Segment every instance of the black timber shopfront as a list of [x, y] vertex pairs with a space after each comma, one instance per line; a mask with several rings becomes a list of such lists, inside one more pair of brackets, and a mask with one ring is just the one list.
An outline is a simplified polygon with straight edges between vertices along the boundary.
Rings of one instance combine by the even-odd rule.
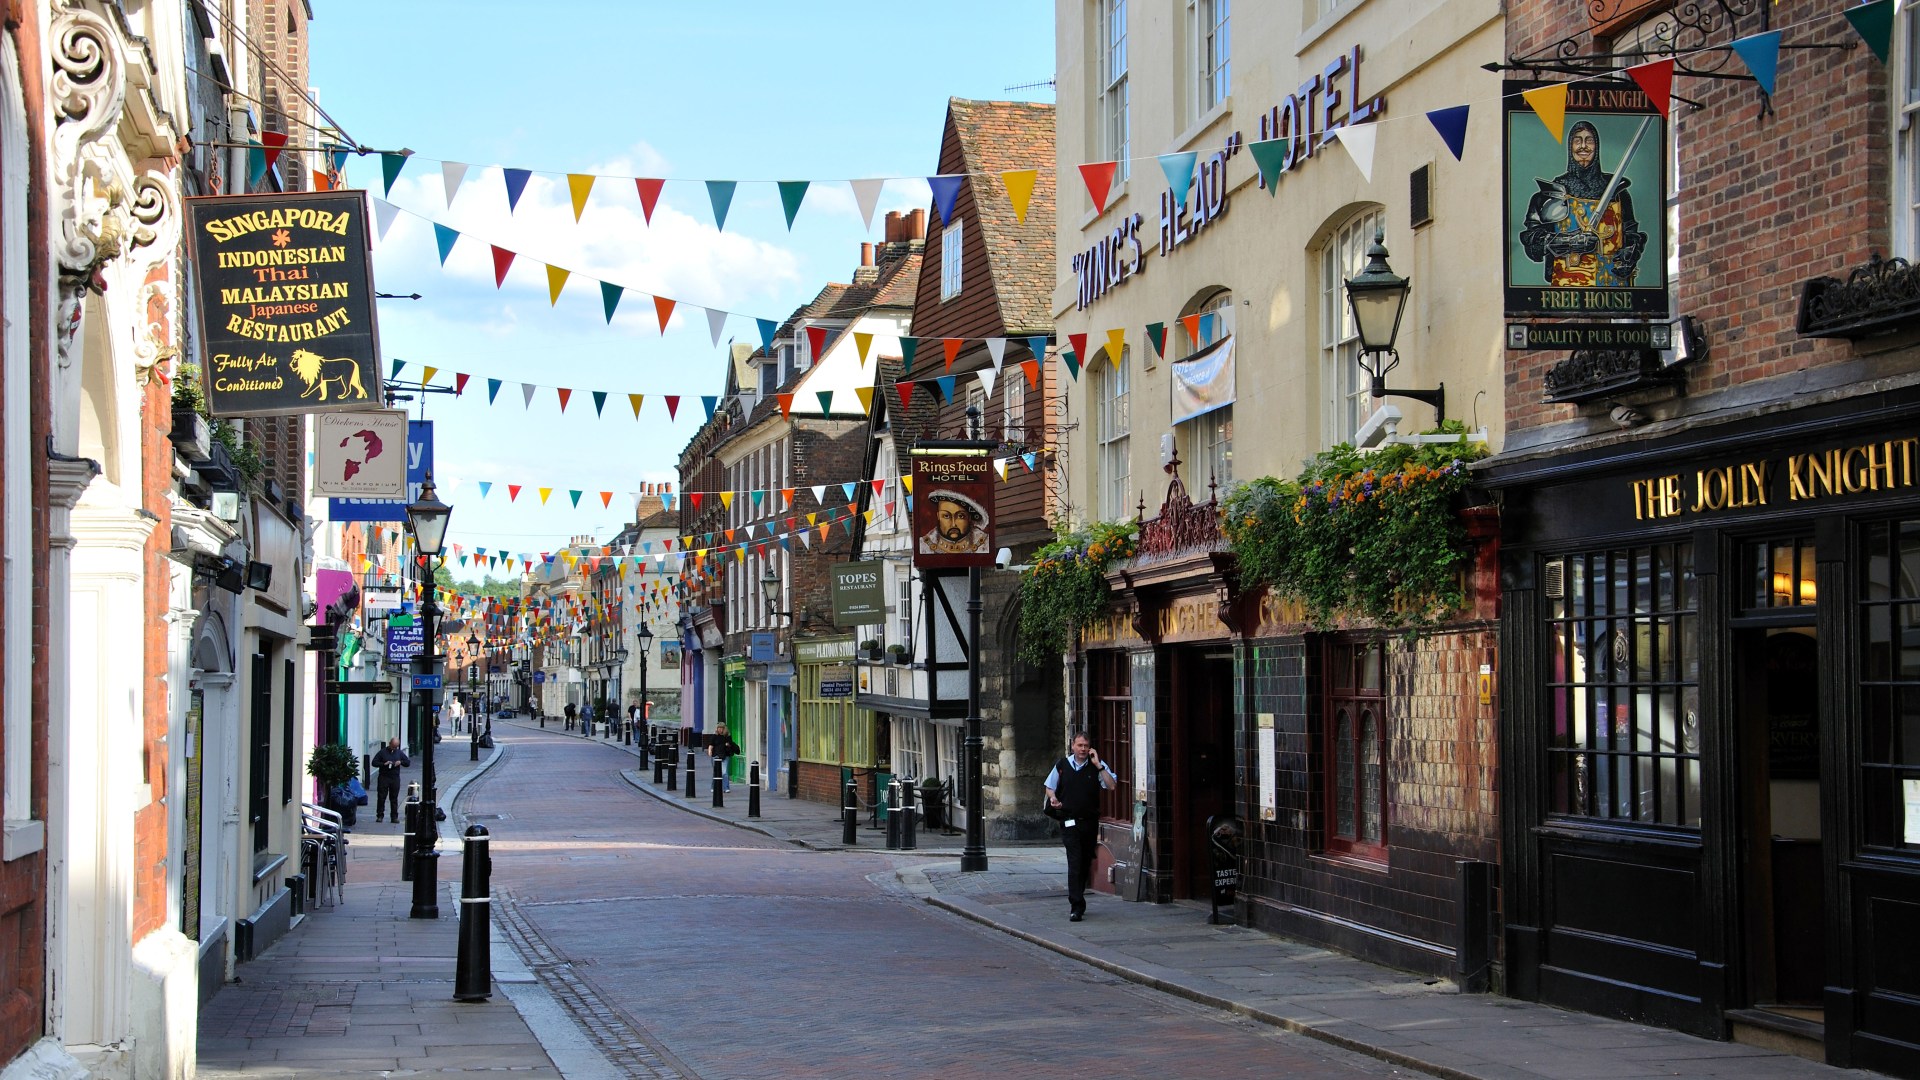
[[1744, 1024], [1821, 1038], [1829, 1062], [1920, 1077], [1920, 391], [1908, 387], [1652, 435], [1645, 432], [1556, 454], [1495, 458], [1480, 478], [1502, 498], [1501, 718], [1503, 883], [1507, 988], [1514, 995], [1726, 1038]]

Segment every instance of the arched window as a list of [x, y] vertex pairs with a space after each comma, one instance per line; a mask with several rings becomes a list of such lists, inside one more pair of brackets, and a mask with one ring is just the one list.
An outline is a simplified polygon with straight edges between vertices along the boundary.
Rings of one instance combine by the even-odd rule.
[[1323, 429], [1322, 443], [1328, 445], [1350, 441], [1372, 411], [1369, 382], [1358, 365], [1358, 335], [1344, 291], [1344, 281], [1364, 268], [1366, 250], [1384, 217], [1379, 207], [1357, 213], [1329, 235], [1320, 250], [1320, 265]]
[[1204, 497], [1203, 487], [1211, 481], [1225, 487], [1233, 481], [1233, 405], [1236, 390], [1233, 358], [1234, 306], [1232, 291], [1222, 288], [1205, 292], [1184, 310], [1178, 326], [1170, 331], [1174, 336], [1177, 359], [1172, 366], [1179, 450], [1186, 465], [1182, 473], [1196, 498]]

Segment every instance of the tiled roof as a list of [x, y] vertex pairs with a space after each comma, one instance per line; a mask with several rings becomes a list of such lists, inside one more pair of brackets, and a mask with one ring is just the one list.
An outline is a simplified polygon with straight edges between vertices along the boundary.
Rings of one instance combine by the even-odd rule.
[[[1056, 171], [1054, 166], [1055, 110], [1053, 104], [950, 98], [948, 119], [958, 138], [975, 203], [1004, 326], [1010, 334], [1049, 333], [1053, 327], [1049, 303], [1054, 285]], [[1017, 222], [1000, 173], [1033, 168], [1039, 172], [1023, 223]]]

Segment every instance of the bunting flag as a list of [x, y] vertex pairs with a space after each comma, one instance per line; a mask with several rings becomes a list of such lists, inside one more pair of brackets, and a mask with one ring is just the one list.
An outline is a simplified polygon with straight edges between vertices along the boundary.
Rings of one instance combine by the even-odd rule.
[[1566, 83], [1554, 83], [1522, 91], [1521, 96], [1547, 128], [1557, 142], [1564, 143], [1565, 131], [1565, 115], [1567, 103], [1568, 87]]
[[493, 404], [504, 381], [494, 378], [488, 378], [488, 403], [490, 407]]
[[877, 206], [877, 202], [885, 183], [884, 179], [854, 179], [848, 181], [866, 229], [871, 231], [874, 212]]
[[327, 191], [332, 190], [334, 186], [331, 179], [327, 173], [318, 170], [311, 172], [312, 180], [312, 189], [316, 191]]
[[580, 498], [583, 491], [576, 489], [570, 489], [569, 494], [571, 502], [573, 508], [577, 509]]
[[1029, 387], [1035, 390], [1039, 390], [1039, 370], [1040, 364], [1038, 360], [1027, 360], [1020, 365], [1026, 377]]
[[1104, 212], [1112, 183], [1117, 167], [1118, 161], [1108, 161], [1078, 165], [1078, 168], [1094, 206], [1096, 215]]
[[942, 345], [945, 362], [945, 369], [949, 371], [963, 346], [966, 339], [960, 338], [942, 338]]
[[1146, 325], [1146, 331], [1148, 339], [1153, 346], [1157, 357], [1164, 358], [1165, 354], [1166, 324], [1162, 322], [1153, 322]]
[[464, 163], [449, 161], [442, 161], [443, 184], [446, 205], [450, 208], [453, 201], [464, 179], [468, 166]]
[[657, 295], [653, 298], [661, 334], [664, 335], [676, 303], [673, 299]]
[[788, 419], [790, 415], [794, 397], [793, 393], [781, 393], [775, 395], [780, 407], [781, 414], [783, 419]]
[[723, 231], [725, 221], [736, 186], [736, 182], [729, 180], [707, 180], [706, 185], [715, 221], [716, 231]]
[[1047, 351], [1048, 339], [1045, 335], [1036, 335], [1026, 339], [1029, 352], [1037, 359], [1044, 359]]
[[1844, 9], [1844, 14], [1855, 31], [1879, 60], [1883, 63], [1887, 62], [1895, 12], [1893, 0], [1873, 0]]
[[996, 373], [1003, 367], [1007, 339], [1000, 337], [989, 337], [984, 339], [987, 350], [993, 367]]
[[995, 380], [998, 375], [998, 370], [987, 368], [977, 370], [976, 375], [985, 395], [991, 400], [993, 393]]
[[496, 245], [490, 245], [491, 249], [497, 288], [501, 287], [508, 269], [515, 258], [515, 252], [502, 248]]
[[1774, 93], [1779, 51], [1783, 32], [1776, 30], [1735, 40], [1730, 46], [1746, 65], [1764, 92], [1770, 96]]
[[546, 504], [553, 490], [551, 487], [539, 487], [538, 492], [539, 498], [542, 505]]
[[530, 170], [515, 168], [503, 168], [503, 174], [510, 215], [517, 207], [517, 203], [521, 197], [531, 174]]
[[459, 236], [458, 232], [437, 222], [433, 225], [438, 249], [440, 262], [443, 267]]
[[826, 345], [829, 331], [826, 327], [816, 326], [807, 326], [806, 331], [810, 353], [816, 362], [824, 357], [826, 350]]
[[1664, 118], [1670, 115], [1671, 88], [1675, 64], [1673, 58], [1629, 67], [1625, 72], [1646, 94], [1650, 102]]
[[1456, 160], [1462, 160], [1470, 106], [1461, 105], [1427, 112], [1427, 118]]
[[550, 306], [556, 306], [558, 298], [570, 274], [569, 270], [549, 264], [547, 268], [547, 275], [550, 293]]
[[1069, 333], [1069, 342], [1076, 357], [1082, 357], [1087, 355], [1087, 349], [1088, 333]]
[[281, 155], [288, 140], [287, 132], [265, 131], [260, 133], [260, 141], [264, 149], [264, 156], [266, 169], [271, 170]]
[[1108, 331], [1106, 350], [1109, 361], [1113, 366], [1118, 367], [1124, 357], [1125, 341], [1125, 333], [1124, 328], [1116, 328]]
[[1201, 347], [1200, 320], [1200, 313], [1195, 313], [1181, 317], [1180, 321], [1187, 331], [1189, 341], [1196, 349]]
[[510, 484], [508, 486], [510, 502], [517, 501], [517, 497], [524, 485]]
[[819, 402], [822, 416], [830, 415], [833, 391], [828, 390], [816, 392], [816, 396]]
[[586, 203], [595, 180], [595, 175], [568, 173], [567, 178], [573, 211], [577, 224], [581, 219]]
[[606, 321], [610, 324], [624, 291], [623, 287], [603, 280], [600, 284]]
[[778, 181], [777, 185], [785, 217], [787, 228], [791, 231], [796, 216], [809, 186], [809, 181]]
[[1286, 137], [1248, 142], [1247, 147], [1254, 160], [1261, 183], [1272, 197], [1277, 193], [1277, 179], [1287, 166], [1291, 140]]
[[400, 373], [404, 369], [406, 361], [396, 359], [391, 361], [391, 372], [388, 379], [392, 380], [397, 379]]
[[709, 324], [712, 345], [717, 348], [720, 342], [720, 337], [723, 332], [728, 313], [724, 309], [708, 308], [706, 311]]
[[1197, 152], [1188, 151], [1164, 154], [1157, 158], [1176, 201], [1182, 211], [1186, 209], [1188, 195], [1197, 161]]
[[664, 182], [661, 178], [636, 178], [635, 182], [645, 221], [649, 225]]
[[919, 341], [914, 337], [903, 337], [899, 338], [903, 361], [903, 374], [910, 373], [912, 369], [915, 354]]
[[670, 420], [675, 419], [677, 414], [677, 408], [680, 401], [680, 395], [664, 395], [664, 400], [668, 408]]
[[644, 394], [632, 393], [627, 394], [635, 419], [639, 419], [641, 409], [644, 398]]
[[1059, 357], [1068, 369], [1071, 377], [1077, 381], [1079, 370], [1079, 364], [1075, 350], [1070, 347], [1059, 352]]
[[604, 405], [608, 397], [608, 393], [604, 391], [592, 391], [591, 394], [595, 406], [596, 416], [603, 416]]
[[533, 384], [523, 382], [521, 386], [523, 394], [523, 401], [525, 409], [530, 409], [531, 401], [538, 387]]
[[1368, 183], [1371, 183], [1371, 174], [1379, 127], [1370, 123], [1337, 127], [1334, 133]]
[[855, 341], [857, 354], [863, 368], [867, 362], [868, 355], [874, 336], [872, 332], [854, 332], [853, 337]]
[[957, 377], [952, 375], [945, 375], [935, 379], [939, 394], [945, 400], [950, 403], [954, 400], [953, 394]]
[[249, 186], [258, 185], [265, 177], [267, 170], [267, 165], [264, 146], [257, 140], [249, 139], [247, 176]]
[[1003, 171], [1000, 176], [1016, 215], [1016, 223], [1023, 224], [1039, 172], [1033, 169]]
[[853, 389], [857, 399], [860, 403], [862, 414], [872, 415], [872, 404], [875, 392], [873, 386], [858, 386]]
[[431, 383], [440, 368], [432, 366], [425, 366], [424, 373], [422, 381], [423, 385]]
[[564, 414], [570, 399], [572, 391], [571, 388], [556, 388], [561, 413]]
[[407, 161], [409, 154], [402, 152], [383, 152], [381, 155], [384, 186], [384, 194], [390, 196], [394, 184], [397, 180]]
[[916, 383], [902, 381], [895, 383], [895, 388], [900, 398], [903, 412], [910, 410], [912, 392]]
[[469, 380], [470, 376], [464, 373], [455, 373], [455, 396], [463, 396], [465, 386]]
[[772, 320], [766, 319], [755, 319], [761, 337], [763, 349], [770, 354], [773, 349], [774, 337], [778, 329], [778, 324]]
[[711, 421], [717, 409], [718, 396], [710, 395], [701, 398], [705, 411], [707, 420]]
[[966, 178], [964, 174], [957, 175], [939, 175], [927, 177], [927, 181], [932, 191], [936, 209], [942, 225], [952, 224], [952, 213], [954, 202], [961, 184]]
[[376, 221], [376, 234], [378, 239], [384, 241], [389, 230], [399, 211], [399, 207], [382, 199], [373, 199]]
[[[480, 489], [482, 499], [485, 499], [490, 493], [492, 483], [487, 481], [482, 481], [478, 483]], [[480, 554], [484, 555], [484, 549], [480, 549]]]

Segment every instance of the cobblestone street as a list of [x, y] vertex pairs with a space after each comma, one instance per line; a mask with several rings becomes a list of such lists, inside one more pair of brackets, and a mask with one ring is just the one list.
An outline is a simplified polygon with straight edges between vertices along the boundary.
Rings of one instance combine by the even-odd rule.
[[[631, 754], [594, 743], [504, 727], [497, 730], [506, 758], [469, 788], [462, 809], [493, 831], [495, 913], [539, 980], [583, 1027], [616, 1070], [627, 1075], [735, 1077], [993, 1075], [1287, 1075], [1309, 1077], [1409, 1075], [1406, 1071], [1145, 989], [918, 903], [895, 883], [896, 855], [805, 850], [700, 817], [638, 792], [618, 775], [634, 765]], [[1123, 1027], [1091, 1019], [1117, 1014], [1131, 1018]]]

